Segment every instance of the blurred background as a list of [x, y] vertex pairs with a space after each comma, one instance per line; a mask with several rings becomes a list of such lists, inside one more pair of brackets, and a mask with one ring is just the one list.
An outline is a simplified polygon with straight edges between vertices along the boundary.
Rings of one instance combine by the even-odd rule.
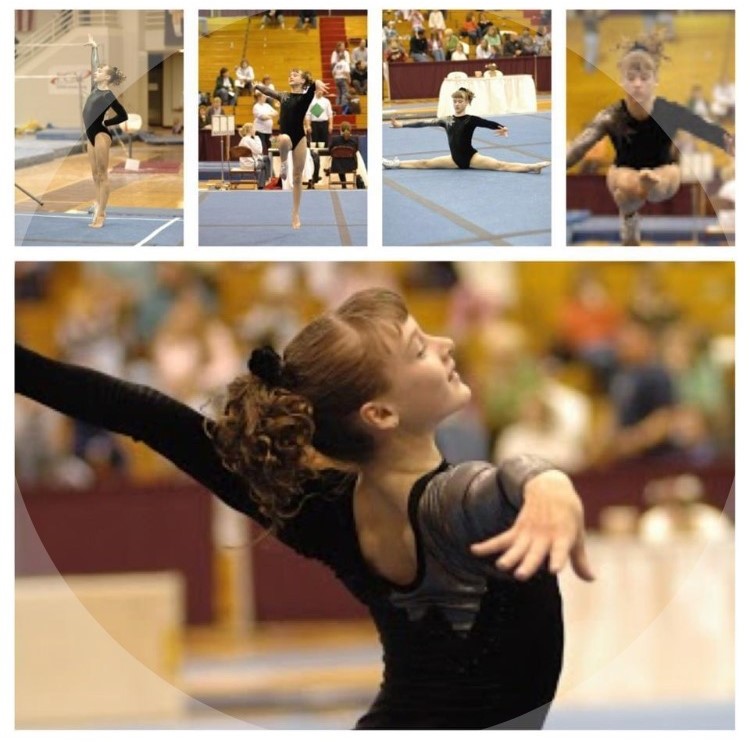
[[[567, 11], [567, 140], [572, 141], [602, 108], [623, 98], [618, 63], [622, 55], [621, 44], [651, 33], [659, 33], [664, 41], [664, 56], [658, 74], [657, 95], [686, 106], [696, 114], [735, 133], [735, 19], [733, 10], [588, 10]], [[734, 159], [721, 150], [684, 132], [679, 132], [674, 143], [680, 154], [683, 184], [674, 198], [666, 202], [646, 205], [642, 210], [643, 215], [667, 217], [711, 217], [722, 227], [700, 235], [701, 244], [732, 244], [734, 239]], [[607, 137], [592, 148], [579, 164], [572, 168], [567, 177], [567, 205], [570, 217], [575, 212], [579, 221], [586, 210], [593, 217], [617, 214], [617, 209], [604, 183], [607, 170], [614, 160], [614, 149]], [[685, 229], [686, 234], [675, 236], [668, 244], [689, 244], [696, 237]]]
[[[734, 267], [732, 263], [525, 263], [16, 263], [16, 337], [35, 350], [155, 387], [209, 414], [217, 394], [243, 368], [251, 347], [269, 342], [280, 349], [312, 317], [359, 289], [380, 284], [401, 291], [425, 330], [454, 337], [458, 367], [474, 393], [470, 406], [443, 423], [438, 442], [448, 460], [500, 460], [520, 452], [535, 452], [570, 472], [584, 501], [597, 582], [590, 585], [564, 574], [567, 650], [560, 692], [548, 728], [726, 728], [733, 726], [734, 668]], [[16, 722], [18, 727], [189, 727], [350, 728], [369, 704], [380, 682], [381, 651], [365, 611], [318, 565], [305, 562], [141, 445], [71, 421], [20, 397], [16, 398]]]

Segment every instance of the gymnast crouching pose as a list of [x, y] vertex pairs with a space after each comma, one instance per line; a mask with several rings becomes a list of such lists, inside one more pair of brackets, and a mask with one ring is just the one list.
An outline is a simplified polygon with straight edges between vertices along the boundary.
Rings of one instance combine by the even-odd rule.
[[683, 106], [655, 95], [660, 64], [663, 57], [663, 43], [658, 35], [627, 44], [619, 63], [624, 98], [599, 112], [593, 120], [570, 144], [567, 153], [567, 167], [573, 167], [602, 137], [609, 136], [616, 153], [615, 161], [607, 173], [606, 185], [620, 211], [622, 245], [640, 245], [639, 209], [647, 202], [661, 202], [671, 199], [678, 191], [681, 181], [679, 158], [674, 142], [677, 130], [684, 130], [734, 155], [735, 145], [734, 137], [722, 128], [699, 117]]
[[291, 220], [292, 227], [297, 230], [301, 225], [299, 213], [302, 189], [302, 180], [307, 152], [307, 145], [304, 127], [305, 116], [317, 90], [327, 94], [328, 86], [320, 80], [313, 80], [309, 73], [298, 69], [291, 69], [288, 81], [291, 92], [282, 93], [262, 85], [255, 85], [255, 89], [267, 96], [280, 101], [279, 129], [281, 133], [278, 139], [278, 144], [281, 166], [281, 179], [286, 179], [287, 155], [292, 151], [293, 173], [293, 202]]
[[402, 122], [393, 117], [391, 124], [393, 128], [439, 126], [445, 129], [448, 136], [450, 155], [426, 159], [401, 161], [397, 158], [383, 159], [383, 167], [387, 169], [399, 168], [414, 169], [472, 169], [493, 170], [509, 172], [540, 173], [543, 168], [549, 165], [549, 161], [526, 164], [501, 161], [478, 153], [472, 146], [472, 137], [476, 128], [484, 128], [494, 130], [495, 134], [504, 137], [508, 135], [508, 129], [501, 124], [465, 113], [474, 97], [474, 93], [462, 87], [452, 94], [455, 115], [444, 118], [439, 118], [410, 122]]
[[[110, 85], [117, 86], [126, 78], [116, 66], [100, 65], [97, 44], [90, 35], [86, 45], [91, 46], [91, 72], [92, 80], [91, 91], [85, 102], [82, 113], [87, 139], [87, 151], [96, 193], [93, 218], [89, 225], [93, 228], [100, 228], [104, 225], [106, 217], [106, 208], [110, 193], [109, 178], [109, 158], [111, 146], [111, 135], [107, 127], [124, 123], [128, 118], [127, 112], [110, 89]], [[115, 115], [107, 119], [103, 118], [111, 107]]]
[[220, 416], [214, 420], [153, 389], [128, 383], [88, 369], [57, 362], [16, 346], [16, 391], [67, 415], [138, 439], [173, 462], [228, 504], [276, 533], [277, 537], [297, 552], [326, 564], [372, 615], [383, 645], [384, 677], [379, 694], [356, 727], [390, 729], [541, 728], [555, 694], [563, 656], [562, 609], [556, 575], [569, 560], [580, 579], [594, 579], [585, 553], [582, 504], [568, 477], [534, 456], [518, 456], [497, 467], [480, 461], [453, 466], [444, 460], [433, 439], [438, 422], [468, 403], [471, 393], [456, 369], [451, 339], [425, 334], [398, 295], [378, 288], [355, 293], [338, 308], [313, 320], [290, 341], [281, 357], [268, 347], [253, 350], [246, 372], [229, 385]]

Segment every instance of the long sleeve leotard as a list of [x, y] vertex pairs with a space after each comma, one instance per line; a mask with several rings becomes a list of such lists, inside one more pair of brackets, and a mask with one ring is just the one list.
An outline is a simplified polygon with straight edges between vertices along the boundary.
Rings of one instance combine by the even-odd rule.
[[[384, 673], [380, 691], [369, 711], [358, 721], [357, 728], [540, 728], [553, 698], [561, 668], [563, 639], [560, 595], [555, 577], [543, 571], [525, 583], [503, 576], [469, 555], [468, 544], [511, 526], [518, 510], [520, 486], [539, 467], [521, 462], [505, 470], [482, 464], [470, 469], [443, 464], [414, 483], [409, 498], [409, 517], [416, 538], [418, 573], [412, 585], [398, 586], [375, 573], [366, 562], [360, 548], [353, 510], [354, 475], [328, 469], [305, 487], [310, 496], [298, 514], [280, 529], [277, 537], [297, 552], [325, 563], [356, 598], [368, 606], [383, 645]], [[145, 442], [232, 507], [267, 527], [268, 521], [248, 494], [252, 485], [224, 468], [205, 430], [213, 424], [196, 411], [152, 389], [125, 382], [91, 370], [51, 360], [16, 347], [16, 391], [58, 411]]]
[[[111, 135], [107, 127], [116, 125], [127, 121], [128, 117], [127, 112], [110, 89], [100, 90], [93, 79], [94, 73], [99, 66], [98, 47], [92, 47], [91, 58], [91, 71], [92, 79], [91, 92], [85, 102], [82, 114], [86, 135], [90, 143], [94, 146], [97, 133], [105, 133], [111, 140]], [[104, 116], [111, 107], [116, 114], [105, 121]]]
[[495, 130], [503, 128], [501, 124], [469, 114], [460, 117], [454, 116], [402, 123], [402, 127], [417, 127], [438, 126], [444, 128], [447, 133], [451, 157], [460, 169], [468, 169], [473, 156], [477, 151], [472, 145], [472, 137], [476, 128], [484, 128]]
[[721, 127], [706, 121], [679, 104], [657, 96], [650, 116], [643, 120], [634, 118], [628, 111], [624, 99], [602, 110], [575, 140], [569, 146], [567, 154], [567, 166], [570, 167], [577, 163], [594, 144], [605, 136], [609, 136], [616, 152], [615, 166], [637, 169], [652, 168], [678, 162], [678, 154], [673, 145], [674, 138], [678, 130], [684, 130], [718, 147], [724, 147], [728, 133]]
[[279, 127], [281, 132], [290, 136], [293, 150], [300, 141], [305, 138], [304, 125], [304, 119], [315, 93], [315, 85], [311, 84], [303, 93], [280, 92], [262, 85], [256, 85], [255, 89], [267, 96], [280, 101]]

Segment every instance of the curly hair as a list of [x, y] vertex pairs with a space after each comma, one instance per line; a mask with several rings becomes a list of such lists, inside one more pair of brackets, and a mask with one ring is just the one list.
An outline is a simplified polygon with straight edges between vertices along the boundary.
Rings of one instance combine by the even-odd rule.
[[664, 53], [665, 42], [664, 35], [661, 31], [655, 31], [650, 34], [633, 39], [623, 38], [615, 48], [623, 53], [619, 63], [619, 69], [635, 67], [639, 68], [646, 67], [658, 71], [662, 61], [670, 59]]
[[123, 73], [118, 67], [114, 66], [108, 66], [109, 72], [109, 84], [112, 85], [117, 86], [126, 80], [126, 76]]
[[206, 428], [225, 466], [248, 482], [251, 496], [276, 531], [299, 512], [307, 496], [305, 485], [317, 477], [324, 457], [328, 464], [345, 470], [369, 460], [375, 451], [375, 440], [358, 415], [362, 405], [386, 391], [391, 386], [386, 365], [409, 313], [401, 297], [385, 289], [371, 289], [356, 293], [337, 309], [318, 317], [300, 331], [288, 344], [275, 370], [260, 370], [251, 362], [248, 366], [257, 369], [236, 379], [228, 388], [222, 414]]

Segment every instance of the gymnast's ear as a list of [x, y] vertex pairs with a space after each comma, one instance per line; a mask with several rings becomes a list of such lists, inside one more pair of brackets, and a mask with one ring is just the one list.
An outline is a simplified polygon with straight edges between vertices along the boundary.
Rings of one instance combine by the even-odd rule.
[[381, 400], [367, 402], [360, 407], [359, 414], [361, 419], [369, 429], [373, 429], [381, 431], [393, 430], [399, 425], [399, 417], [395, 407]]

